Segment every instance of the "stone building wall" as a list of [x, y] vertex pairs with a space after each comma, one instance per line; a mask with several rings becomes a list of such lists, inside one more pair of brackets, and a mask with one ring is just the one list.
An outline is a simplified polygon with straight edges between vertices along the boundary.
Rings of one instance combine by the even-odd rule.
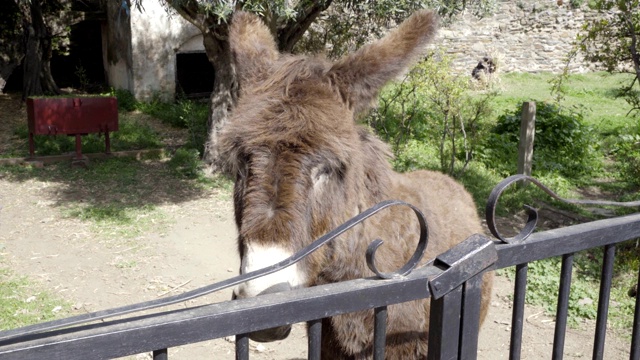
[[[495, 14], [487, 18], [479, 19], [467, 14], [450, 26], [441, 28], [436, 44], [442, 45], [446, 52], [455, 58], [454, 67], [461, 71], [471, 71], [483, 56], [489, 56], [497, 54], [500, 58], [500, 72], [537, 72], [548, 71], [557, 73], [562, 71], [567, 55], [572, 48], [577, 34], [585, 20], [593, 17], [597, 14], [587, 8], [573, 9], [566, 0], [564, 5], [559, 5], [557, 0], [547, 0], [539, 1], [523, 0], [511, 1], [499, 0]], [[570, 72], [578, 73], [593, 70], [594, 65], [583, 62], [583, 58], [579, 57], [570, 64]]]

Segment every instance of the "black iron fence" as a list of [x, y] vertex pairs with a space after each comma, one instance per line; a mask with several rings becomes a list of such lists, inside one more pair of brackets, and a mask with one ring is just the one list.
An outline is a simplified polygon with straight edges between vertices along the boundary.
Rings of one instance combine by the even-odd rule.
[[[373, 359], [384, 359], [387, 306], [423, 298], [431, 298], [431, 306], [428, 359], [475, 359], [477, 354], [482, 275], [485, 271], [515, 266], [516, 270], [510, 349], [510, 359], [520, 359], [528, 263], [550, 257], [563, 256], [552, 359], [562, 359], [566, 328], [573, 256], [576, 252], [593, 248], [604, 247], [604, 255], [593, 354], [593, 359], [602, 359], [606, 334], [606, 326], [616, 243], [640, 237], [640, 213], [531, 234], [535, 226], [535, 212], [531, 211], [529, 221], [522, 234], [506, 240], [496, 230], [493, 214], [498, 197], [504, 188], [520, 178], [512, 178], [498, 186], [492, 195], [487, 208], [489, 228], [499, 240], [491, 240], [481, 235], [474, 235], [422, 267], [414, 269], [427, 244], [424, 235], [412, 260], [395, 274], [380, 274], [375, 268], [375, 241], [367, 255], [369, 265], [379, 276], [190, 308], [113, 320], [103, 320], [111, 317], [183, 301], [246, 281], [291, 265], [318, 247], [385, 207], [404, 204], [399, 202], [389, 202], [376, 206], [330, 233], [293, 257], [269, 268], [166, 299], [88, 314], [8, 331], [0, 332], [0, 359], [94, 359], [111, 358], [152, 351], [155, 359], [166, 359], [168, 348], [232, 335], [236, 335], [236, 359], [249, 359], [249, 342], [247, 333], [303, 321], [308, 323], [308, 359], [319, 359], [322, 319], [341, 314], [374, 308], [375, 318]], [[629, 358], [640, 359], [640, 308], [637, 300]]]

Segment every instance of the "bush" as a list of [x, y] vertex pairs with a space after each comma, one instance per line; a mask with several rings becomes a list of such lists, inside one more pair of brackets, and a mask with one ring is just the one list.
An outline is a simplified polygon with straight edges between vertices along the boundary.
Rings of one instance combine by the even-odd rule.
[[[595, 174], [601, 169], [602, 157], [598, 150], [598, 143], [594, 131], [584, 123], [582, 114], [578, 112], [570, 112], [555, 105], [538, 101], [536, 112], [536, 124], [533, 159], [533, 173], [541, 173], [556, 172], [564, 176], [576, 179]], [[504, 114], [499, 117], [496, 125], [484, 142], [480, 158], [487, 166], [492, 167], [504, 175], [515, 173], [517, 165], [518, 148], [521, 118], [521, 109], [519, 105], [514, 111]]]
[[[437, 168], [446, 173], [458, 177], [463, 173], [474, 156], [486, 127], [486, 121], [492, 113], [491, 101], [495, 95], [492, 91], [471, 97], [471, 84], [469, 76], [457, 76], [451, 67], [452, 58], [441, 52], [433, 52], [413, 69], [402, 82], [392, 84], [384, 89], [379, 98], [379, 106], [367, 117], [367, 122], [382, 138], [391, 143], [396, 157], [396, 169], [405, 170], [423, 167]], [[425, 159], [415, 150], [428, 148], [435, 161]]]
[[[162, 143], [160, 138], [156, 132], [148, 125], [131, 119], [125, 115], [121, 115], [119, 121], [119, 131], [110, 132], [111, 150], [116, 151], [136, 150], [162, 147]], [[34, 140], [36, 155], [40, 156], [57, 155], [76, 152], [75, 136], [60, 135], [52, 136], [46, 135], [35, 135]], [[105, 141], [104, 134], [98, 134], [93, 133], [82, 136], [82, 153], [101, 153], [105, 151]], [[29, 134], [27, 125], [25, 124], [16, 128], [15, 133], [19, 138], [28, 139]]]
[[118, 106], [119, 111], [134, 111], [136, 108], [137, 101], [131, 92], [127, 90], [121, 89], [112, 90], [112, 95], [117, 98]]
[[154, 117], [171, 126], [188, 129], [190, 135], [188, 147], [196, 149], [200, 152], [204, 152], [204, 146], [207, 140], [208, 132], [208, 119], [209, 111], [208, 102], [198, 102], [190, 100], [179, 100], [174, 103], [164, 102], [158, 96], [151, 101], [137, 104], [137, 108], [142, 112]]
[[195, 178], [198, 176], [201, 162], [200, 161], [200, 154], [196, 149], [191, 149], [179, 148], [175, 153], [168, 163], [169, 167], [177, 174], [181, 175], [188, 178]]
[[614, 148], [614, 154], [616, 162], [616, 165], [619, 171], [619, 175], [622, 180], [634, 185], [640, 186], [640, 131], [635, 134], [629, 134], [619, 135], [619, 139]]

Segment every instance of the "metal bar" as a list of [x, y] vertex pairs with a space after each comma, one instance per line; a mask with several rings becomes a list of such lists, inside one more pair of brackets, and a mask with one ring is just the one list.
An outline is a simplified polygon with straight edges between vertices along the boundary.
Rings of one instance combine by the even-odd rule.
[[374, 352], [373, 356], [374, 360], [384, 360], [385, 356], [386, 340], [387, 314], [387, 306], [383, 307], [379, 307], [374, 309]]
[[110, 136], [108, 127], [107, 126], [105, 133], [105, 153], [107, 154], [111, 154], [111, 147]]
[[34, 137], [34, 133], [30, 132], [29, 133], [29, 154], [30, 156], [28, 157], [33, 158], [35, 155], [35, 146]]
[[630, 356], [630, 360], [640, 360], [640, 294], [637, 292], [640, 291], [640, 268], [638, 274], [638, 280], [636, 286], [636, 300], [635, 304], [634, 317], [632, 338]]
[[[359, 279], [249, 298], [159, 313], [54, 331], [49, 333], [27, 335], [20, 338], [0, 341], [0, 356], [3, 360], [14, 359], [49, 358], [81, 359], [94, 358], [113, 358], [208, 340], [241, 333], [245, 333], [357, 311], [430, 297], [429, 288], [426, 284], [428, 278], [443, 271], [432, 266], [427, 266], [415, 270], [406, 276], [382, 281], [377, 279]], [[108, 344], [120, 344], [116, 348]], [[71, 358], [70, 353], [78, 355]]]
[[478, 346], [478, 337], [480, 325], [480, 319], [482, 292], [483, 274], [478, 274], [465, 283], [464, 287], [462, 308], [461, 329], [461, 334], [459, 350], [459, 359], [472, 360], [477, 358]]
[[82, 147], [81, 136], [80, 134], [76, 134], [75, 137], [75, 143], [76, 155], [76, 159], [82, 159]]
[[556, 320], [552, 353], [552, 360], [562, 360], [563, 358], [566, 329], [568, 314], [568, 308], [570, 289], [572, 278], [572, 269], [574, 254], [565, 254], [562, 259], [562, 263], [559, 288], [556, 316]]
[[512, 325], [510, 341], [509, 358], [511, 360], [519, 360], [521, 355], [522, 342], [523, 326], [524, 310], [528, 268], [528, 264], [520, 264], [516, 266], [516, 273], [514, 291], [514, 298], [512, 316]]
[[613, 272], [613, 268], [615, 256], [615, 244], [612, 244], [605, 246], [604, 251], [599, 298], [598, 303], [598, 309], [595, 334], [593, 354], [593, 359], [599, 360], [603, 359], [606, 333], [606, 328], [611, 287]]
[[503, 268], [569, 253], [575, 253], [582, 250], [599, 247], [640, 237], [640, 213], [630, 215], [585, 223], [563, 228], [547, 231], [532, 234], [525, 242], [495, 245], [499, 256], [495, 269]]
[[235, 342], [236, 352], [235, 356], [236, 360], [248, 360], [249, 358], [249, 339], [248, 334], [243, 334], [239, 335], [236, 335]]
[[433, 265], [443, 270], [442, 272], [429, 278], [429, 285], [432, 296], [436, 299], [447, 294], [452, 290], [462, 285], [474, 276], [495, 264], [498, 259], [496, 249], [495, 243], [486, 237], [479, 234], [474, 234], [453, 248], [437, 256], [433, 263]]
[[430, 315], [428, 349], [427, 360], [459, 359], [458, 355], [462, 293], [463, 286], [460, 286], [439, 299], [432, 298], [431, 302]]
[[153, 360], [168, 360], [168, 349], [160, 349], [162, 350], [157, 350], [153, 351]]
[[308, 321], [308, 360], [321, 360], [321, 348], [322, 326], [322, 319]]

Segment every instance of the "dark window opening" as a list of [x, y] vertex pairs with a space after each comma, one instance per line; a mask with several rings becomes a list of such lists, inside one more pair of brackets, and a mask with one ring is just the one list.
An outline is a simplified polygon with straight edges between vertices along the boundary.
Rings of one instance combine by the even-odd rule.
[[176, 54], [176, 93], [189, 98], [200, 98], [209, 97], [213, 89], [213, 85], [215, 74], [214, 69], [204, 52], [194, 52], [190, 53], [180, 53]]

